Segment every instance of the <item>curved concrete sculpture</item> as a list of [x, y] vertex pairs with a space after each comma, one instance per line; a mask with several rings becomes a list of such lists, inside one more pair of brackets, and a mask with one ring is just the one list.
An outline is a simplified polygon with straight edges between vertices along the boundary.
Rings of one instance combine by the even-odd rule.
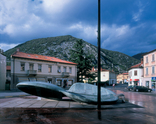
[[[87, 103], [93, 104], [97, 104], [97, 87], [98, 86], [84, 83], [77, 83], [73, 84], [69, 90], [65, 90], [62, 88], [53, 84], [51, 84], [44, 82], [40, 82], [34, 81], [36, 82], [22, 82], [17, 84], [17, 88], [25, 92], [30, 94], [47, 98], [51, 99], [56, 98], [61, 98], [62, 94], [63, 94], [68, 97], [75, 101]], [[125, 102], [124, 95], [122, 94], [117, 95], [113, 92], [105, 88], [101, 87], [101, 103], [112, 103], [117, 101], [120, 99], [123, 101], [121, 102]]]

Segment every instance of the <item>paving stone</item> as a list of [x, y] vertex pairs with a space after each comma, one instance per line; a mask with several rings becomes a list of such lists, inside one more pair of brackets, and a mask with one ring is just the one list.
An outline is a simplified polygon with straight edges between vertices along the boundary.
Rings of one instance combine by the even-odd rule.
[[59, 102], [56, 107], [57, 108], [69, 108], [69, 102], [59, 101]]

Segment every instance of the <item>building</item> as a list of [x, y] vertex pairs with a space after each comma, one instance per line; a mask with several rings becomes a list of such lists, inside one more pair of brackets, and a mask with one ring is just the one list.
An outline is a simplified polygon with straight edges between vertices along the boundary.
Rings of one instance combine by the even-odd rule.
[[20, 52], [18, 48], [17, 51], [13, 54], [11, 56], [11, 90], [17, 89], [16, 86], [17, 83], [24, 81], [41, 81], [54, 84], [62, 87], [67, 85], [69, 86], [76, 82], [77, 80], [77, 64], [75, 63], [63, 60], [53, 57], [46, 56], [35, 54], [31, 54]]
[[[116, 78], [117, 74], [113, 71], [108, 70], [104, 69], [101, 68], [101, 76], [100, 74], [101, 78], [101, 82], [107, 82], [109, 86], [110, 85], [118, 83], [115, 81], [117, 81]], [[92, 68], [92, 71], [90, 72], [93, 72], [97, 73], [99, 71], [96, 69]], [[96, 83], [98, 80], [98, 78], [96, 78]]]
[[141, 63], [135, 65], [130, 67], [129, 71], [128, 72], [128, 85], [135, 85], [142, 86], [143, 78], [143, 61], [141, 61]]
[[6, 74], [6, 57], [4, 55], [3, 56], [1, 52], [0, 54], [0, 90], [5, 90]]
[[123, 73], [118, 75], [117, 76], [117, 83], [122, 83], [123, 84], [128, 82], [127, 78], [128, 80], [128, 73]]
[[143, 55], [143, 60], [144, 60], [143, 64], [144, 68], [144, 74], [143, 85], [147, 87], [152, 88], [154, 87], [155, 89], [156, 83], [156, 49], [154, 50], [153, 50]]

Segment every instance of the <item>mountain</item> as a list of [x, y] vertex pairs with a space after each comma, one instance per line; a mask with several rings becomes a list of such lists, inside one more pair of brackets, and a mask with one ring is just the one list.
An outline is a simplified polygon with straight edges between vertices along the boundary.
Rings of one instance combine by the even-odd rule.
[[[9, 61], [10, 59], [10, 55], [14, 53], [15, 52], [17, 48], [19, 48], [21, 52], [36, 54], [51, 56], [59, 58], [64, 60], [68, 60], [70, 54], [69, 50], [71, 49], [78, 38], [73, 37], [69, 35], [64, 36], [52, 37], [36, 39], [28, 41], [17, 46], [3, 53], [6, 55], [6, 56]], [[133, 65], [134, 65], [140, 62], [140, 61], [134, 58], [119, 52], [107, 50], [105, 49], [101, 49], [101, 62], [102, 68], [110, 70], [114, 70], [116, 72], [124, 72]], [[83, 41], [84, 50], [86, 53], [87, 54], [93, 54], [92, 62], [97, 68], [97, 56], [98, 58], [97, 51], [97, 47], [85, 41]]]
[[143, 53], [139, 53], [135, 55], [132, 56], [132, 57], [141, 61], [141, 58], [143, 58], [143, 54], [147, 53], [145, 52]]

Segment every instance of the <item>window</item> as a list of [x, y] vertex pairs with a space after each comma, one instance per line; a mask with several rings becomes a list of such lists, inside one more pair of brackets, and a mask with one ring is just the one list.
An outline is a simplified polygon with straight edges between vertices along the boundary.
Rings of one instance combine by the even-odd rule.
[[58, 71], [57, 69], [58, 73], [61, 73], [61, 68], [62, 67], [58, 66]]
[[34, 64], [30, 63], [29, 64], [29, 70], [33, 70], [34, 66]]
[[21, 62], [21, 71], [25, 71], [25, 63]]
[[72, 69], [73, 68], [69, 67], [69, 73], [72, 73]]
[[154, 54], [152, 56], [152, 61], [155, 61]]
[[52, 71], [52, 66], [50, 65], [48, 65], [48, 72], [51, 73]]
[[146, 75], [148, 75], [148, 68], [146, 68]]
[[137, 76], [137, 70], [134, 71], [134, 76]]
[[146, 63], [148, 63], [148, 57], [146, 57]]
[[64, 72], [66, 72], [66, 67], [64, 67]]
[[153, 65], [152, 68], [152, 74], [155, 74], [155, 69]]
[[38, 72], [41, 72], [42, 70], [42, 65], [40, 64], [38, 64]]

